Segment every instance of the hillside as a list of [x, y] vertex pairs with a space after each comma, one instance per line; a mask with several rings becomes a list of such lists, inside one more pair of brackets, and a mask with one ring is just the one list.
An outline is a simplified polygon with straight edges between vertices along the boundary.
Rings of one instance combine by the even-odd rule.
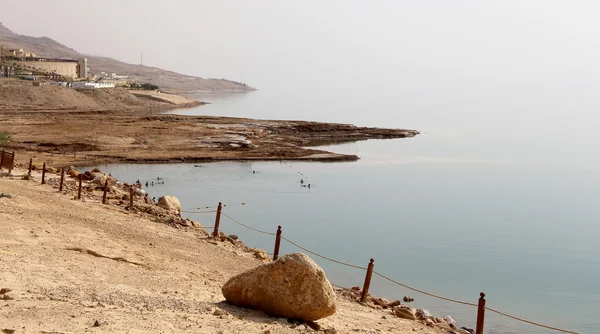
[[114, 59], [83, 54], [48, 37], [35, 37], [17, 34], [0, 23], [0, 44], [8, 48], [22, 48], [27, 51], [35, 53], [40, 56], [58, 58], [87, 58], [91, 73], [105, 72], [110, 73], [117, 73], [121, 75], [129, 75], [131, 79], [141, 82], [148, 82], [158, 85], [163, 90], [175, 93], [197, 92], [216, 93], [227, 93], [246, 92], [255, 90], [254, 88], [228, 80], [206, 79], [169, 71], [154, 67], [126, 63]]

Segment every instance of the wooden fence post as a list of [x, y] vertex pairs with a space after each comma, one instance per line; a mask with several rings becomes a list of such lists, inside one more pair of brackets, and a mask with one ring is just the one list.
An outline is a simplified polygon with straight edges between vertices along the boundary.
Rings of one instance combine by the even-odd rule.
[[219, 228], [221, 213], [222, 208], [222, 204], [223, 203], [219, 202], [216, 215], [215, 224], [213, 234], [214, 237], [218, 237], [219, 235]]
[[486, 302], [485, 298], [485, 294], [481, 291], [480, 296], [478, 303], [478, 310], [477, 317], [476, 334], [483, 334], [484, 326], [485, 306]]
[[276, 233], [275, 245], [273, 257], [273, 261], [277, 260], [278, 258], [280, 246], [281, 237], [282, 233], [281, 226], [278, 226], [278, 229]]
[[5, 150], [3, 148], [2, 151], [0, 154], [0, 169], [2, 168], [4, 160], [4, 154]]
[[9, 170], [8, 174], [11, 175], [13, 167], [14, 167], [15, 157], [15, 153], [13, 150], [12, 156], [11, 163], [9, 167]]
[[30, 158], [29, 166], [28, 171], [28, 176], [31, 176], [32, 168], [32, 158]]
[[130, 188], [130, 199], [129, 197], [130, 203], [129, 207], [133, 207], [133, 203], [134, 195], [133, 185], [131, 185]]
[[106, 204], [107, 191], [108, 187], [108, 177], [107, 180], [105, 182], [103, 193], [102, 204]]
[[369, 289], [372, 275], [374, 266], [374, 259], [370, 259], [370, 262], [368, 266], [362, 292], [361, 298], [361, 302], [365, 302]]
[[63, 190], [64, 174], [64, 168], [61, 168], [61, 176], [59, 188], [59, 192], [62, 192]]
[[81, 199], [82, 184], [83, 176], [82, 174], [79, 174], [79, 178], [78, 193], [77, 199]]
[[45, 184], [46, 183], [45, 180], [46, 163], [44, 161], [43, 166], [42, 175], [41, 184]]

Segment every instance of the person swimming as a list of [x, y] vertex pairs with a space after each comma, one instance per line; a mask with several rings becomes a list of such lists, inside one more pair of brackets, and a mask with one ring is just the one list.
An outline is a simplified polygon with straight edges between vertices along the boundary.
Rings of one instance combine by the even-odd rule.
[[303, 178], [302, 180], [301, 178], [300, 183], [303, 184], [304, 182]]
[[309, 190], [311, 187], [311, 185], [309, 183], [308, 186]]
[[145, 186], [148, 187], [149, 185], [148, 181], [147, 183], [146, 181]]

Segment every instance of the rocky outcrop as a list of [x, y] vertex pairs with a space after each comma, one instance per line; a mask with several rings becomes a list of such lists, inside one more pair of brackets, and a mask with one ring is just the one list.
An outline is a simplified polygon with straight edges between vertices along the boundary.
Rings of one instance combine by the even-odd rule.
[[173, 196], [162, 196], [164, 197], [160, 197], [157, 204], [171, 212], [174, 212], [178, 214], [181, 212], [181, 205], [177, 197]]
[[223, 294], [227, 301], [233, 305], [260, 310], [272, 316], [277, 317], [289, 318], [307, 321], [314, 321], [334, 314], [336, 310], [334, 291], [323, 270], [307, 256], [301, 253], [294, 253], [280, 257], [277, 261], [262, 265], [233, 277], [226, 282], [222, 289]]

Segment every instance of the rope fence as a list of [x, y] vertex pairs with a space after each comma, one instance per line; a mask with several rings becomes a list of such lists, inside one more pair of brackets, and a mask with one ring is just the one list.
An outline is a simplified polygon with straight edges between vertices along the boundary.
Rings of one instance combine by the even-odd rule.
[[332, 258], [319, 254], [308, 249], [302, 246], [283, 236], [281, 238], [286, 241], [295, 246], [307, 252], [316, 256], [335, 263], [346, 266], [354, 268], [363, 270], [367, 270], [367, 268], [351, 264], [336, 260]]
[[[221, 202], [218, 209], [210, 212], [217, 212], [214, 235], [218, 235], [218, 226], [221, 214], [237, 224], [259, 233], [276, 237], [274, 254], [266, 253], [273, 256], [273, 261], [278, 258], [280, 240], [282, 239], [294, 246], [306, 252], [325, 260], [349, 267], [367, 271], [361, 301], [364, 302], [367, 295], [372, 273], [383, 279], [400, 286], [418, 293], [442, 300], [454, 303], [478, 308], [476, 334], [483, 334], [484, 314], [485, 310], [525, 323], [543, 328], [565, 333], [576, 334], [580, 334], [577, 332], [545, 325], [508, 314], [485, 306], [485, 294], [481, 293], [478, 304], [450, 298], [427, 292], [402, 283], [379, 272], [373, 270], [374, 264], [373, 258], [368, 267], [359, 266], [334, 259], [311, 250], [303, 246], [282, 235], [281, 226], [279, 226], [277, 233], [270, 232], [261, 230], [245, 224], [223, 212]], [[344, 289], [344, 287], [333, 284], [331, 285]]]
[[182, 210], [180, 211], [184, 213], [201, 214], [213, 213], [217, 212], [217, 210], [203, 211], [192, 211]]
[[277, 234], [275, 233], [269, 232], [254, 228], [250, 226], [240, 222], [240, 221], [235, 219], [231, 217], [225, 213], [221, 211], [221, 214], [228, 218], [234, 222], [240, 225], [252, 230], [263, 234], [275, 236]]

